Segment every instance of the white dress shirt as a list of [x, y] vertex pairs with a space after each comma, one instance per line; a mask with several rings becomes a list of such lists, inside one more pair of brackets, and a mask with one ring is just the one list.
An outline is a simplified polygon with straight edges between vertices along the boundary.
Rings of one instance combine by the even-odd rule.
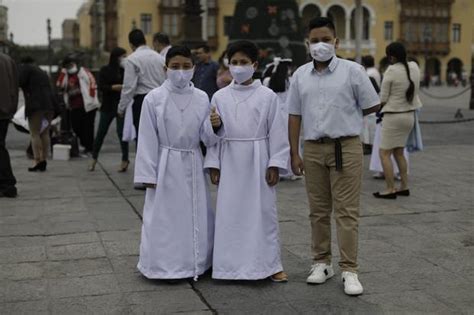
[[165, 63], [165, 58], [147, 46], [144, 45], [139, 47], [129, 56], [128, 56], [124, 65], [124, 78], [123, 87], [121, 93], [121, 98], [118, 107], [118, 112], [123, 113], [128, 105], [132, 103], [134, 95], [146, 94], [150, 91], [160, 86], [166, 79], [166, 74], [164, 69]]
[[170, 45], [169, 45], [165, 47], [160, 51], [160, 55], [164, 57], [166, 60], [166, 55], [168, 51], [169, 51], [172, 46]]
[[321, 72], [315, 70], [313, 61], [299, 67], [293, 75], [287, 100], [289, 115], [302, 115], [304, 135], [304, 140], [314, 140], [324, 137], [337, 138], [347, 136], [359, 136], [363, 126], [363, 115], [362, 110], [370, 108], [379, 104], [380, 100], [364, 68], [357, 63], [334, 57], [327, 68]]

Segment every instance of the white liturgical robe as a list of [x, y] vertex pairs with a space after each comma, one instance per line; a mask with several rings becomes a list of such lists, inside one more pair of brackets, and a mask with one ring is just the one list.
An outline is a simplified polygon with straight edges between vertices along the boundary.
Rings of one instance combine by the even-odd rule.
[[217, 143], [218, 137], [213, 132], [209, 117], [210, 113], [210, 106], [207, 94], [191, 85], [183, 89], [175, 88], [168, 79], [162, 86], [151, 91], [144, 100], [141, 114], [138, 146], [135, 167], [134, 182], [156, 184], [156, 189], [147, 188], [143, 213], [143, 220], [138, 268], [142, 274], [148, 278], [173, 279], [192, 277], [196, 278], [211, 267], [214, 229], [214, 213], [210, 204], [209, 193], [203, 167], [203, 159], [199, 144], [202, 140], [208, 148]]
[[220, 180], [218, 188], [215, 235], [214, 240], [213, 272], [212, 277], [218, 279], [245, 279], [250, 280], [263, 279], [283, 270], [280, 255], [279, 227], [276, 204], [276, 189], [268, 185], [265, 178], [268, 167], [276, 167], [282, 170], [288, 168], [289, 148], [286, 124], [280, 111], [278, 96], [273, 91], [263, 86], [258, 80], [247, 86], [236, 84], [235, 80], [228, 86], [215, 93], [211, 102], [221, 116], [223, 126], [218, 134], [223, 138], [218, 145], [209, 149], [205, 161], [205, 168], [220, 168]]

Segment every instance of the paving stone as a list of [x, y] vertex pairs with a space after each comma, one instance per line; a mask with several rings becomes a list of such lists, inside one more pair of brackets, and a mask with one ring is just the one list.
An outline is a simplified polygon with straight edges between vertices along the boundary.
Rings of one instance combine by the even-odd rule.
[[100, 240], [96, 232], [88, 232], [84, 233], [64, 234], [59, 235], [47, 236], [46, 243], [51, 246], [62, 245], [76, 244], [89, 243], [99, 242]]
[[16, 247], [0, 248], [0, 264], [10, 263], [25, 262], [29, 262], [42, 261], [46, 259], [46, 252], [44, 246], [32, 246], [30, 247], [26, 246], [24, 247]]
[[109, 257], [118, 256], [135, 256], [139, 254], [139, 246], [140, 242], [137, 238], [137, 240], [125, 241], [126, 240], [121, 241], [113, 242], [106, 241], [108, 242], [103, 242], [105, 248], [107, 252], [107, 256]]
[[129, 314], [129, 306], [124, 301], [125, 297], [121, 294], [112, 294], [106, 295], [80, 297], [64, 298], [51, 300], [51, 314], [57, 314], [59, 315], [66, 314]]
[[36, 279], [41, 279], [44, 275], [44, 262], [35, 262], [33, 263], [26, 263], [4, 264], [0, 264], [0, 280], [19, 280]]
[[191, 288], [189, 284], [186, 280], [181, 280], [176, 283], [170, 284], [165, 281], [159, 280], [152, 280], [148, 279], [143, 276], [138, 272], [132, 273], [120, 273], [116, 275], [118, 281], [122, 292], [129, 292], [152, 291], [167, 291], [187, 289]]
[[11, 302], [24, 301], [41, 300], [47, 298], [47, 281], [44, 279], [40, 279], [38, 280], [33, 280], [11, 281], [0, 281], [0, 303]]
[[49, 314], [48, 306], [49, 302], [46, 300], [39, 300], [35, 301], [28, 301], [18, 302], [4, 303], [0, 303], [0, 314], [7, 315], [30, 314], [40, 315], [45, 314]]
[[48, 278], [76, 277], [94, 275], [109, 274], [113, 273], [112, 266], [110, 262], [107, 258], [97, 258], [93, 259], [64, 260], [60, 261], [51, 261], [45, 262], [45, 276]]
[[137, 314], [149, 313], [160, 314], [176, 313], [202, 311], [208, 310], [207, 307], [191, 289], [177, 289], [179, 290], [166, 291], [138, 292], [133, 292], [127, 295], [126, 299], [130, 305], [131, 312]]
[[47, 250], [48, 260], [62, 260], [79, 259], [90, 258], [105, 257], [106, 255], [102, 244], [97, 242], [98, 243], [74, 244], [62, 245], [48, 246]]
[[52, 298], [74, 297], [81, 296], [103, 295], [115, 293], [119, 293], [120, 291], [117, 280], [114, 275], [108, 274], [106, 275], [101, 275], [67, 278], [49, 279], [48, 282], [49, 290]]

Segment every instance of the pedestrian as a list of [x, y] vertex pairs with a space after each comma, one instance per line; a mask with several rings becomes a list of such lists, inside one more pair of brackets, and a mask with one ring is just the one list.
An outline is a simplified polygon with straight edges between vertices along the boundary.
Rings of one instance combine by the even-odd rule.
[[24, 57], [19, 68], [19, 85], [23, 92], [25, 100], [25, 116], [28, 120], [29, 131], [31, 136], [31, 142], [34, 158], [34, 165], [27, 170], [31, 172], [40, 171], [45, 171], [47, 166], [47, 160], [50, 147], [50, 133], [49, 131], [52, 118], [53, 118], [56, 101], [48, 74], [37, 66], [33, 58], [29, 57]]
[[86, 68], [78, 65], [76, 60], [71, 57], [66, 57], [63, 61], [61, 70], [56, 83], [57, 88], [63, 92], [64, 102], [69, 110], [71, 127], [79, 139], [82, 147], [84, 147], [83, 153], [86, 154], [92, 152], [94, 139], [94, 129], [96, 113], [100, 104], [98, 100], [96, 81], [92, 73]]
[[[203, 141], [209, 148], [217, 143], [218, 137], [214, 134], [209, 116], [211, 112], [208, 96], [190, 83], [193, 74], [194, 66], [190, 50], [182, 46], [173, 46], [166, 56], [167, 80], [158, 88], [151, 91], [144, 100], [139, 132], [139, 138], [134, 177], [135, 183], [145, 184], [147, 188], [143, 213], [143, 220], [138, 268], [143, 275], [150, 279], [177, 279], [193, 277], [195, 279], [211, 267], [214, 229], [214, 213], [210, 205], [210, 198], [203, 168], [203, 157], [200, 151], [199, 142]], [[217, 127], [221, 124], [219, 118], [214, 126]]]
[[167, 34], [158, 32], [154, 34], [153, 39], [153, 46], [155, 50], [156, 51], [162, 56], [165, 58], [167, 53], [172, 46], [169, 38]]
[[[385, 178], [386, 185], [386, 189], [381, 192], [375, 192], [373, 195], [377, 198], [394, 199], [398, 196], [409, 196], [408, 182], [407, 163], [403, 153], [410, 133], [414, 127], [415, 121], [416, 110], [423, 107], [419, 97], [420, 70], [415, 62], [407, 62], [406, 50], [403, 44], [397, 42], [389, 44], [386, 48], [386, 54], [391, 64], [388, 68], [384, 75], [381, 92], [382, 112], [383, 116], [382, 121], [380, 150], [379, 151]], [[392, 154], [394, 157], [398, 167], [401, 179], [400, 187], [396, 188], [394, 182], [393, 165], [391, 159]]]
[[218, 89], [224, 88], [230, 84], [232, 80], [232, 77], [229, 70], [229, 61], [227, 57], [227, 51], [228, 50], [224, 51], [219, 59], [219, 68], [217, 74], [216, 82]]
[[94, 143], [92, 155], [92, 160], [89, 166], [89, 171], [94, 171], [104, 139], [113, 120], [116, 119], [116, 129], [120, 144], [122, 153], [121, 164], [118, 170], [120, 172], [125, 172], [129, 165], [128, 152], [129, 154], [128, 142], [122, 140], [124, 124], [124, 117], [117, 116], [117, 109], [123, 84], [124, 71], [122, 66], [126, 56], [126, 50], [120, 47], [115, 47], [111, 52], [108, 65], [103, 66], [100, 70], [98, 80], [98, 87], [102, 94], [102, 104], [100, 110], [100, 119], [96, 137]]
[[[373, 146], [370, 159], [369, 170], [375, 173], [371, 176], [375, 179], [385, 179], [382, 164], [380, 158], [380, 151], [379, 153], [381, 138], [382, 122], [381, 113], [377, 113], [378, 116], [376, 124]], [[393, 154], [391, 157], [392, 162], [394, 178], [398, 180], [401, 179], [397, 164], [395, 160]], [[407, 173], [409, 173], [409, 155], [408, 150], [404, 147], [404, 156], [406, 160], [407, 164]]]
[[[364, 152], [366, 154], [370, 154], [373, 148], [375, 135], [376, 123], [377, 118], [375, 113], [369, 114], [371, 115], [364, 116], [363, 127], [361, 135], [361, 140], [363, 144]], [[371, 81], [373, 86], [377, 93], [381, 92], [380, 91], [381, 77], [379, 70], [375, 67], [375, 62], [373, 56], [367, 55], [362, 57], [361, 64], [365, 69]]]
[[[319, 17], [310, 21], [308, 27], [308, 44], [313, 61], [299, 67], [293, 75], [288, 97], [289, 111], [289, 131], [293, 172], [297, 175], [305, 174], [310, 211], [313, 263], [307, 283], [312, 284], [321, 284], [334, 275], [331, 250], [331, 216], [334, 211], [340, 256], [339, 266], [342, 272], [342, 281], [344, 285], [344, 292], [349, 295], [362, 294], [363, 288], [358, 279], [358, 264], [357, 260], [358, 242], [359, 206], [363, 159], [362, 147], [359, 136], [363, 125], [363, 116], [378, 111], [380, 100], [363, 67], [354, 62], [338, 58], [335, 52], [339, 45], [334, 24], [329, 18]], [[301, 121], [304, 129], [304, 151], [302, 160], [298, 152]]]
[[0, 197], [6, 197], [13, 198], [17, 196], [16, 179], [13, 173], [11, 165], [10, 158], [6, 145], [6, 138], [10, 120], [14, 115], [17, 110], [19, 89], [18, 71], [15, 62], [7, 55], [1, 52], [0, 53], [0, 82], [2, 82], [0, 85]]
[[212, 183], [218, 185], [215, 235], [214, 239], [213, 278], [235, 280], [253, 280], [269, 278], [279, 282], [287, 281], [288, 277], [283, 271], [281, 260], [275, 185], [278, 183], [280, 169], [286, 169], [288, 160], [289, 149], [285, 124], [279, 109], [278, 96], [271, 90], [263, 86], [260, 80], [253, 80], [252, 76], [257, 68], [258, 48], [250, 41], [237, 41], [228, 48], [228, 57], [230, 61], [230, 71], [234, 79], [231, 84], [215, 93], [211, 102], [212, 106], [216, 108], [222, 120], [223, 128], [218, 132], [223, 138], [221, 145], [210, 148], [204, 166], [209, 169]]
[[119, 116], [124, 117], [126, 108], [132, 104], [133, 114], [133, 121], [137, 134], [139, 134], [139, 126], [142, 103], [147, 93], [161, 85], [165, 81], [166, 77], [165, 70], [165, 58], [146, 45], [146, 40], [143, 32], [139, 29], [135, 29], [130, 32], [128, 37], [133, 53], [127, 57], [124, 63], [124, 79], [119, 104], [117, 110]]
[[[279, 98], [279, 105], [280, 113], [283, 115], [285, 127], [283, 128], [288, 129], [288, 104], [286, 102], [290, 85], [290, 78], [292, 59], [283, 59], [280, 57], [275, 57], [272, 63], [268, 64], [263, 74], [267, 76], [263, 80], [262, 84], [275, 92]], [[282, 170], [279, 175], [281, 179], [297, 180], [303, 178], [300, 176], [295, 176], [291, 170], [291, 159], [288, 157], [288, 165], [286, 170]]]
[[217, 73], [219, 69], [219, 64], [211, 59], [210, 48], [207, 44], [203, 44], [196, 47], [196, 55], [198, 62], [196, 65], [193, 79], [192, 80], [196, 88], [198, 88], [202, 90], [208, 94], [209, 99], [211, 99], [214, 93], [218, 90], [217, 81]]

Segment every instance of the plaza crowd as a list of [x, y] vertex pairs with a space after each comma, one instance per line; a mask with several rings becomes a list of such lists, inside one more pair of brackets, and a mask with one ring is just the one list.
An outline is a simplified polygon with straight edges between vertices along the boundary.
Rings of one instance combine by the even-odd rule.
[[[6, 55], [0, 54], [0, 80], [8, 84], [0, 86], [0, 189], [3, 197], [15, 197], [17, 193], [5, 141], [8, 123], [17, 109], [19, 87], [24, 91], [26, 102], [25, 107], [35, 162], [29, 171], [46, 171], [50, 143], [49, 134], [52, 119], [58, 114], [56, 102], [63, 101], [67, 109], [63, 118], [72, 129], [83, 149], [82, 154], [90, 157], [89, 171], [95, 170], [101, 148], [111, 123], [115, 120], [122, 155], [118, 172], [126, 172], [129, 165], [129, 143], [135, 140], [137, 144], [134, 179], [135, 188], [146, 190], [138, 269], [147, 278], [171, 281], [184, 278], [196, 279], [212, 267], [213, 279], [244, 280], [270, 279], [276, 282], [289, 281], [281, 261], [275, 187], [280, 179], [298, 179], [304, 176], [309, 201], [313, 260], [306, 283], [321, 284], [334, 275], [331, 250], [331, 217], [334, 212], [340, 257], [339, 264], [344, 291], [348, 295], [362, 295], [363, 288], [358, 278], [358, 236], [360, 192], [363, 167], [363, 143], [373, 148], [370, 168], [377, 172], [376, 178], [385, 178], [387, 188], [373, 194], [375, 198], [395, 199], [399, 196], [409, 196], [406, 144], [417, 127], [417, 110], [422, 106], [418, 96], [420, 72], [416, 63], [408, 61], [404, 46], [396, 41], [385, 48], [391, 65], [381, 77], [371, 56], [364, 56], [362, 65], [338, 57], [336, 53], [339, 43], [334, 25], [330, 19], [320, 17], [309, 22], [307, 44], [311, 60], [295, 70], [292, 60], [275, 56], [269, 59], [265, 52], [249, 41], [232, 42], [217, 62], [212, 60], [209, 47], [204, 44], [191, 49], [177, 45], [172, 46], [167, 35], [159, 33], [154, 36], [153, 49], [147, 45], [143, 31], [136, 29], [129, 33], [129, 42], [133, 52], [128, 57], [125, 49], [118, 47], [111, 51], [109, 63], [101, 68], [97, 79], [74, 58], [66, 57], [55, 87], [62, 94], [58, 101], [45, 73], [28, 57], [18, 66]], [[218, 187], [216, 207], [211, 206], [206, 176]], [[98, 131], [93, 132], [98, 109], [100, 113]], [[401, 180], [400, 187], [395, 187], [397, 172]]]

